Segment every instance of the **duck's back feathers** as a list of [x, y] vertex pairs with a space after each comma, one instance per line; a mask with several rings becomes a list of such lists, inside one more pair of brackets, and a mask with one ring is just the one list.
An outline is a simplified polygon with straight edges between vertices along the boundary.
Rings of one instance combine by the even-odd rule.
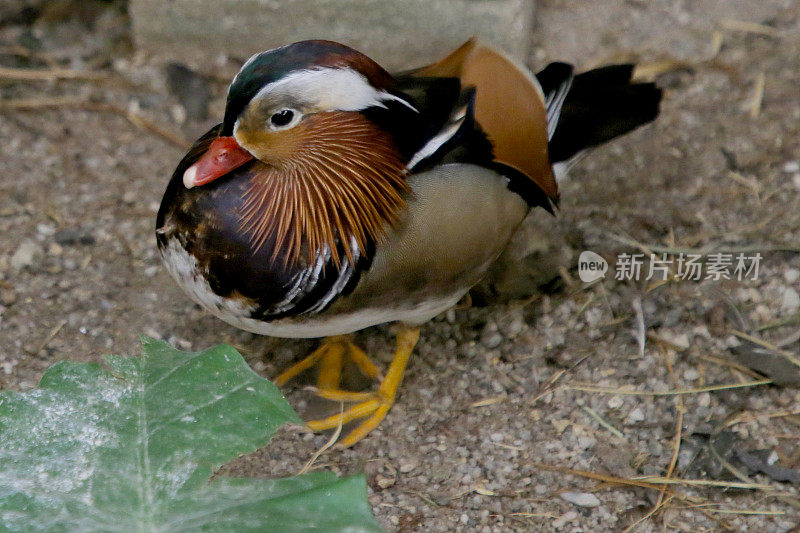
[[475, 88], [475, 99], [474, 114], [476, 122], [492, 143], [495, 162], [513, 168], [534, 182], [551, 201], [557, 201], [558, 195], [557, 187], [548, 156], [547, 111], [543, 93], [538, 83], [525, 68], [519, 66], [499, 52], [475, 40], [470, 40], [445, 58], [431, 65], [406, 73], [416, 77], [449, 77], [459, 79], [462, 88]]

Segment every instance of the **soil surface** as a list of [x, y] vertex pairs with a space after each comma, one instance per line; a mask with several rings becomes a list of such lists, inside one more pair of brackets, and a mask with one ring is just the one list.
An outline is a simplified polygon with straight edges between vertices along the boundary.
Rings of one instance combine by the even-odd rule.
[[[539, 3], [531, 68], [566, 59], [583, 69], [610, 62], [635, 60], [666, 90], [661, 115], [656, 122], [588, 155], [561, 186], [561, 208], [556, 218], [537, 212], [526, 229], [546, 245], [514, 259], [548, 288], [505, 303], [495, 303], [529, 291], [509, 284], [486, 306], [455, 310], [425, 326], [395, 406], [383, 424], [353, 449], [327, 451], [315, 465], [341, 473], [366, 472], [374, 512], [386, 529], [400, 531], [619, 531], [639, 521], [638, 531], [789, 531], [800, 521], [797, 485], [800, 466], [800, 374], [797, 366], [800, 289], [800, 6], [796, 1], [550, 0]], [[231, 328], [193, 305], [161, 267], [155, 248], [154, 219], [165, 184], [183, 153], [181, 138], [196, 138], [221, 116], [227, 76], [236, 70], [236, 58], [199, 76], [179, 66], [155, 66], [132, 50], [124, 4], [100, 2], [30, 2], [27, 9], [0, 11], [0, 65], [18, 68], [100, 70], [106, 78], [22, 81], [0, 76], [0, 151], [4, 176], [0, 184], [0, 388], [34, 388], [43, 371], [57, 360], [98, 361], [103, 353], [139, 354], [139, 333], [161, 338], [184, 350], [199, 350], [224, 341], [235, 345], [259, 374], [271, 378], [314, 348], [317, 342], [262, 338]], [[648, 260], [639, 280], [614, 280], [619, 254], [671, 253], [674, 274], [680, 252], [701, 254], [707, 268], [713, 252], [761, 254], [757, 276], [702, 279], [647, 280]], [[295, 474], [329, 437], [283, 429], [268, 447], [225, 466], [223, 473], [265, 477]], [[392, 328], [384, 326], [357, 333], [356, 341], [385, 366], [392, 350]], [[593, 250], [611, 263], [605, 280], [584, 285], [575, 268], [578, 252]], [[286, 389], [289, 402], [307, 417], [339, 406], [318, 405], [298, 381]], [[701, 481], [705, 487], [676, 481], [661, 491], [631, 481], [644, 475]], [[760, 484], [754, 488], [725, 488], [730, 481]], [[560, 258], [539, 273], [549, 251]], [[683, 394], [634, 394], [680, 390]]]

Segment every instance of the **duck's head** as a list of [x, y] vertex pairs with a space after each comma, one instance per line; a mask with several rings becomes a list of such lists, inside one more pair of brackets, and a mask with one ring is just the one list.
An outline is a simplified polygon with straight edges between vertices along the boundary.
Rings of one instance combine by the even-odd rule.
[[376, 126], [365, 119], [360, 112], [369, 108], [384, 107], [390, 102], [399, 103], [413, 110], [413, 105], [393, 90], [394, 80], [381, 66], [363, 54], [344, 45], [330, 41], [315, 40], [300, 42], [254, 55], [243, 66], [229, 87], [225, 113], [219, 137], [212, 142], [207, 152], [183, 174], [183, 183], [188, 188], [207, 184], [255, 158], [268, 165], [284, 169], [301, 166], [311, 152], [341, 143], [381, 138], [380, 131], [370, 132]]

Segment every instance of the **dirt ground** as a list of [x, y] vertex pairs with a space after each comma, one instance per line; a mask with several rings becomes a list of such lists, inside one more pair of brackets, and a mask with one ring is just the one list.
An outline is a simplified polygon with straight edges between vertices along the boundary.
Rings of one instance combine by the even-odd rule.
[[[666, 91], [658, 122], [590, 154], [563, 184], [558, 218], [537, 214], [532, 226], [552, 228], [551, 246], [573, 260], [548, 289], [524, 300], [454, 311], [425, 326], [396, 405], [380, 428], [352, 449], [327, 451], [316, 465], [341, 473], [366, 472], [374, 512], [387, 529], [401, 531], [620, 531], [634, 524], [637, 531], [797, 531], [800, 454], [800, 377], [797, 366], [800, 314], [800, 4], [793, 0], [755, 2], [662, 0], [547, 0], [539, 4], [532, 67], [563, 58], [585, 68], [617, 60], [640, 60]], [[260, 338], [231, 328], [192, 305], [159, 264], [152, 230], [163, 188], [182, 154], [177, 137], [194, 138], [220, 116], [226, 83], [151, 64], [131, 50], [124, 4], [99, 2], [32, 2], [27, 10], [0, 10], [0, 66], [23, 68], [101, 69], [107, 80], [20, 80], [0, 73], [0, 131], [3, 177], [0, 181], [0, 388], [31, 389], [46, 368], [58, 360], [97, 361], [105, 353], [138, 355], [140, 333], [162, 338], [182, 349], [199, 350], [223, 341], [237, 346], [257, 373], [270, 378], [313, 348], [316, 342]], [[616, 281], [612, 276], [617, 255], [652, 251], [758, 252], [763, 256], [756, 280]], [[266, 477], [295, 474], [328, 437], [282, 430], [269, 446], [222, 469], [225, 473]], [[587, 286], [578, 281], [573, 258], [582, 250], [592, 250], [612, 262], [609, 277]], [[358, 333], [357, 342], [386, 364], [392, 339], [388, 325]], [[316, 407], [297, 383], [286, 395], [301, 414]], [[641, 475], [675, 478], [670, 485], [635, 484]], [[210, 116], [204, 117], [206, 92], [210, 99]], [[685, 394], [632, 394], [679, 390]], [[525, 259], [536, 269], [535, 253]]]

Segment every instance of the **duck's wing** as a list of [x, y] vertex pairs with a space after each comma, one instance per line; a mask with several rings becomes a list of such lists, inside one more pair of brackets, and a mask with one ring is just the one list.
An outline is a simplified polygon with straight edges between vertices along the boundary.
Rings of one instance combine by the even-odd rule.
[[542, 88], [534, 76], [524, 67], [517, 64], [502, 53], [475, 39], [471, 39], [447, 56], [436, 63], [402, 74], [406, 78], [431, 79], [458, 79], [462, 90], [474, 90], [474, 106], [473, 110], [475, 121], [491, 143], [495, 162], [514, 169], [528, 178], [553, 202], [557, 201], [558, 191], [548, 154], [548, 107]]

